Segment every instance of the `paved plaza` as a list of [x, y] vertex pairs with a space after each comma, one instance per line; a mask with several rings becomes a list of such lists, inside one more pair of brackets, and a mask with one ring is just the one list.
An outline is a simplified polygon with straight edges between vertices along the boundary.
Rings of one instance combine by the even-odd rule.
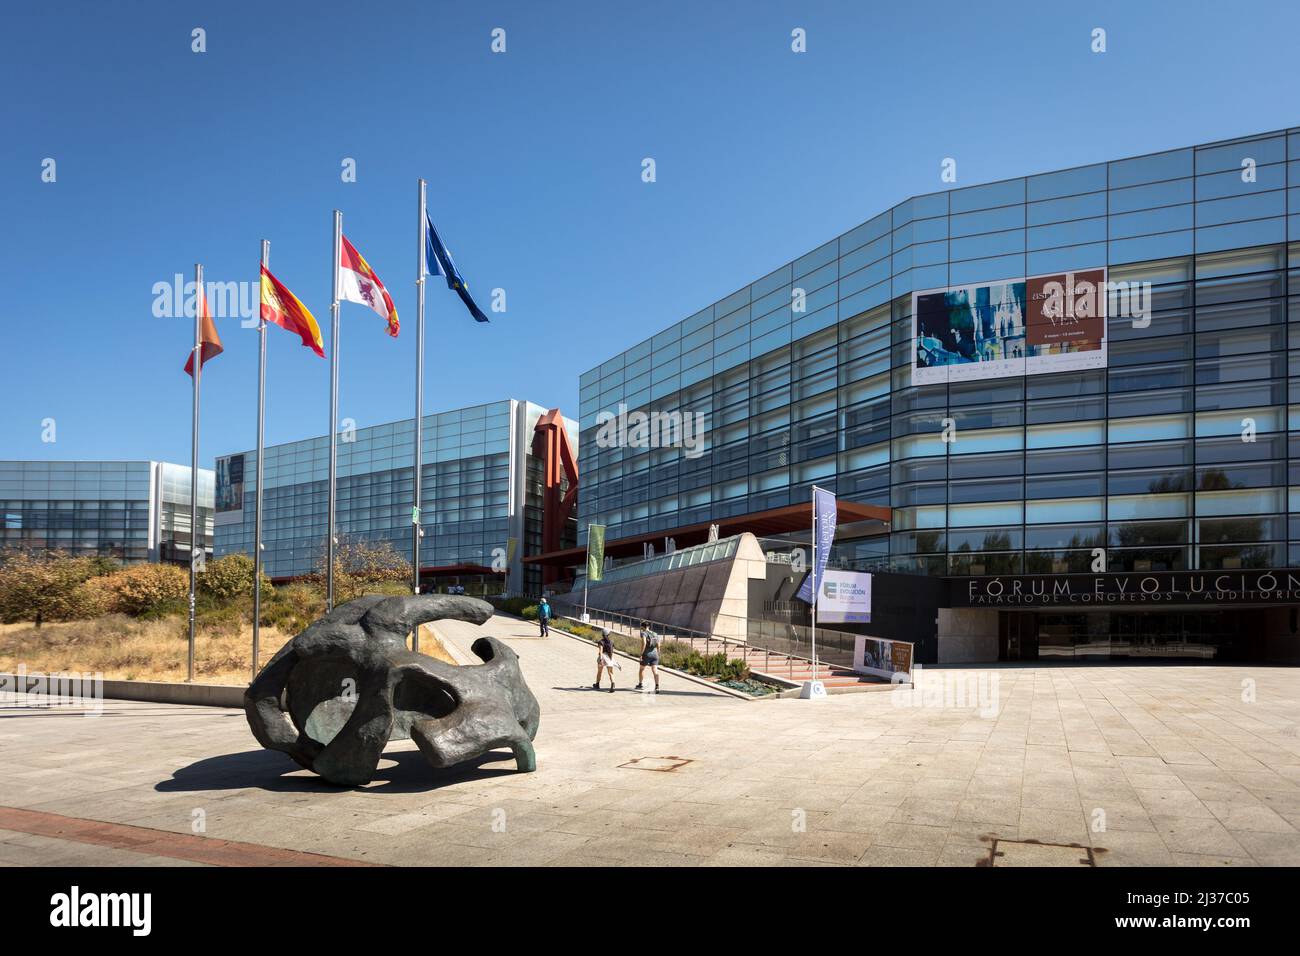
[[[0, 702], [0, 863], [7, 865], [350, 863], [413, 865], [1024, 865], [1300, 865], [1300, 668], [1212, 666], [1033, 666], [928, 671], [948, 691], [904, 698], [887, 691], [839, 695], [822, 701], [734, 699], [691, 681], [665, 674], [659, 696], [634, 692], [635, 665], [625, 660], [617, 693], [593, 692], [594, 652], [590, 646], [557, 633], [541, 640], [532, 624], [496, 617], [485, 626], [515, 648], [542, 709], [535, 774], [517, 774], [506, 751], [456, 770], [433, 771], [409, 741], [391, 745], [372, 785], [350, 790], [331, 787], [277, 753], [260, 750], [239, 710], [108, 701], [97, 718]], [[466, 650], [476, 629], [442, 621], [442, 635]], [[963, 689], [984, 689], [979, 698], [957, 696]]]

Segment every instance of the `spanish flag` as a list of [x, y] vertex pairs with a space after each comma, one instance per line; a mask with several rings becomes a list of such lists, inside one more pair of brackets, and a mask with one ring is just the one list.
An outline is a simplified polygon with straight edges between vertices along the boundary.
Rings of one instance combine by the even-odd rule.
[[318, 324], [310, 312], [296, 296], [262, 265], [261, 270], [261, 315], [264, 320], [300, 335], [303, 345], [309, 347], [319, 356], [324, 357], [323, 341]]
[[[201, 347], [199, 351], [199, 364], [200, 372], [208, 360], [223, 352], [223, 347], [210, 314], [206, 300], [206, 296], [199, 289], [197, 306], [201, 311]], [[184, 368], [185, 374], [194, 375], [194, 350], [191, 349], [190, 355]]]
[[396, 337], [399, 333], [399, 319], [394, 303], [382, 282], [367, 261], [345, 237], [341, 235], [341, 248], [338, 299], [368, 306], [387, 322], [389, 336]]

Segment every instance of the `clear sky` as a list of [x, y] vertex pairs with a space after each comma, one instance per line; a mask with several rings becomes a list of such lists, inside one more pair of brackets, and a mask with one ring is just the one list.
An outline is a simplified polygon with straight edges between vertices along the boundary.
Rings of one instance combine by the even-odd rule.
[[[923, 3], [627, 2], [161, 2], [49, 2], [10, 5], [0, 37], [0, 135], [0, 458], [190, 460], [190, 379], [181, 372], [193, 332], [185, 318], [155, 318], [153, 286], [204, 262], [209, 281], [256, 280], [260, 239], [271, 240], [271, 268], [314, 312], [327, 338], [332, 209], [344, 210], [344, 231], [386, 282], [402, 317], [401, 337], [388, 339], [380, 319], [361, 305], [342, 305], [340, 415], [366, 427], [413, 413], [417, 177], [429, 179], [430, 211], [482, 308], [490, 309], [492, 288], [505, 289], [507, 311], [479, 326], [444, 285], [428, 285], [425, 413], [516, 396], [576, 414], [579, 373], [909, 196], [938, 189], [941, 159], [956, 158], [959, 186], [1298, 125], [1300, 5], [1290, 2]], [[202, 461], [255, 445], [256, 332], [225, 318], [218, 323], [227, 351], [204, 369]], [[328, 431], [328, 364], [273, 327], [269, 333], [267, 442], [298, 440]], [[1107, 30], [1105, 54], [1090, 52], [1093, 27]], [[807, 53], [791, 52], [792, 29], [806, 29]], [[207, 53], [191, 52], [193, 28], [206, 29]], [[44, 158], [56, 159], [57, 182], [41, 182]], [[341, 182], [343, 159], [356, 160], [357, 182]], [[657, 182], [642, 182], [643, 158], [655, 159]], [[506, 53], [490, 51], [495, 27], [505, 29]], [[41, 442], [45, 418], [56, 420], [56, 442]]]

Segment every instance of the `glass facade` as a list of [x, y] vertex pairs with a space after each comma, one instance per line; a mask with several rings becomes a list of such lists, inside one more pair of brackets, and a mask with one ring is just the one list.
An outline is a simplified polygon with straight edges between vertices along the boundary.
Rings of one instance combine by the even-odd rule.
[[[426, 416], [423, 420], [422, 513], [421, 567], [427, 572], [437, 570], [444, 584], [466, 579], [478, 591], [540, 589], [539, 570], [522, 566], [521, 556], [540, 549], [542, 510], [540, 486], [541, 463], [532, 452], [532, 431], [545, 409], [528, 402], [509, 400]], [[412, 419], [339, 433], [336, 522], [340, 539], [389, 543], [398, 554], [411, 559], [414, 435]], [[269, 576], [282, 579], [310, 574], [323, 564], [328, 502], [328, 440], [325, 436], [265, 448], [263, 556]], [[216, 555], [238, 552], [252, 554], [254, 536], [256, 452], [219, 457]], [[457, 577], [441, 573], [454, 568], [491, 568], [508, 549], [511, 537], [517, 541], [507, 578], [467, 570]]]
[[[938, 575], [1088, 572], [1102, 548], [1107, 572], [1300, 566], [1300, 469], [1300, 401], [1292, 406], [1290, 375], [1300, 376], [1300, 131], [1281, 132], [913, 197], [592, 369], [580, 377], [581, 469], [580, 527], [606, 523], [610, 540], [807, 501], [814, 482], [849, 500], [892, 508], [890, 534], [837, 540], [835, 561], [847, 566]], [[1109, 317], [1105, 368], [913, 385], [913, 291], [1105, 267], [1109, 283], [1150, 283], [1150, 321]], [[702, 454], [675, 448], [600, 447], [601, 413], [617, 414], [621, 405], [632, 411], [698, 413], [705, 429]]]
[[[74, 462], [0, 461], [0, 547], [57, 550], [78, 556], [106, 556], [125, 562], [167, 561], [187, 564], [190, 545], [190, 466], [150, 461], [84, 461]], [[204, 545], [211, 554], [214, 476], [211, 470], [199, 469], [199, 517], [205, 529]]]

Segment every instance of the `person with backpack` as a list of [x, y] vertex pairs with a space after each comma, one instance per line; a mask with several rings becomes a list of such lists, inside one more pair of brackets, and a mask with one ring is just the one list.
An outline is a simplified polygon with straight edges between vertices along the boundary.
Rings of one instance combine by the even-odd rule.
[[538, 619], [540, 627], [540, 637], [546, 637], [549, 635], [549, 623], [553, 616], [553, 610], [549, 604], [546, 597], [542, 596], [538, 606]]
[[593, 689], [599, 690], [602, 672], [608, 672], [610, 680], [609, 692], [613, 693], [615, 689], [614, 676], [614, 668], [621, 669], [621, 665], [617, 660], [614, 653], [614, 648], [608, 627], [602, 628], [601, 637], [597, 645], [598, 649], [596, 682], [592, 684]]
[[660, 635], [651, 630], [648, 621], [642, 621], [641, 627], [642, 649], [636, 690], [642, 690], [644, 671], [646, 667], [650, 667], [655, 684], [654, 694], [659, 692], [659, 677], [658, 672]]

